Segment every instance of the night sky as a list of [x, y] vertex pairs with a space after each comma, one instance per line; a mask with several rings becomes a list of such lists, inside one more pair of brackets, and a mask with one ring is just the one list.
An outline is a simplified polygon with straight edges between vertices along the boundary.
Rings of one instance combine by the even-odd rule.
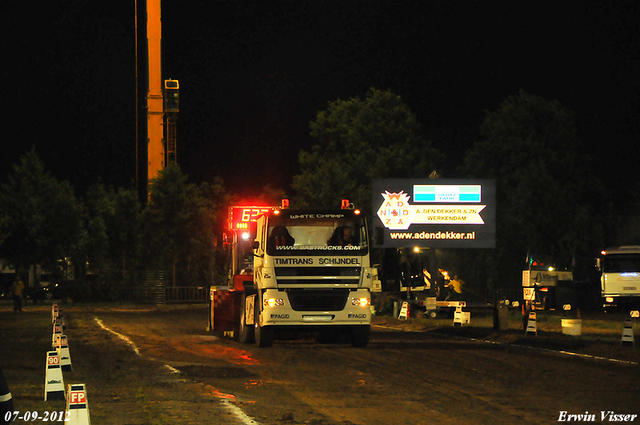
[[[199, 182], [222, 176], [230, 190], [257, 191], [266, 183], [286, 188], [297, 169], [297, 152], [310, 148], [309, 123], [331, 101], [365, 95], [368, 88], [389, 89], [402, 97], [419, 119], [426, 137], [448, 157], [441, 173], [453, 178], [465, 152], [479, 137], [478, 128], [488, 110], [495, 111], [502, 100], [521, 89], [549, 100], [555, 99], [575, 112], [579, 135], [596, 161], [593, 172], [616, 192], [637, 181], [640, 130], [640, 7], [636, 1], [415, 1], [351, 0], [327, 1], [163, 0], [163, 78], [179, 79], [181, 108], [178, 118], [178, 161], [192, 181]], [[24, 152], [35, 146], [46, 167], [57, 179], [70, 181], [81, 195], [96, 180], [122, 187], [135, 179], [135, 112], [134, 1], [54, 0], [34, 3], [21, 1], [3, 2], [0, 31], [2, 48], [0, 125], [3, 140], [0, 164], [0, 182]]]

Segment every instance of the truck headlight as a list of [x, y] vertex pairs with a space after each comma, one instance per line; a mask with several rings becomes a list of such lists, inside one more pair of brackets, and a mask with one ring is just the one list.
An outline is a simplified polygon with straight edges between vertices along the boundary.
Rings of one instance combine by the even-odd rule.
[[370, 305], [372, 303], [371, 302], [370, 298], [364, 297], [360, 297], [362, 298], [352, 298], [351, 301], [353, 306], [365, 307]]
[[614, 302], [614, 298], [612, 297], [606, 297], [605, 300], [607, 303], [612, 303]]
[[268, 298], [264, 300], [264, 306], [267, 307], [275, 307], [284, 306], [284, 299], [280, 298]]

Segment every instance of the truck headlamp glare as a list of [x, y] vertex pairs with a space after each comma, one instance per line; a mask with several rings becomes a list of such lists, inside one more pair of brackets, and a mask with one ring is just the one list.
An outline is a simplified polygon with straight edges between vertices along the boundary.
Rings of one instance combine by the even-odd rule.
[[360, 298], [352, 298], [351, 301], [353, 306], [357, 306], [364, 307], [369, 306], [371, 302], [370, 298], [362, 297]]
[[267, 307], [275, 307], [284, 306], [284, 300], [281, 298], [268, 298], [264, 300], [264, 306]]

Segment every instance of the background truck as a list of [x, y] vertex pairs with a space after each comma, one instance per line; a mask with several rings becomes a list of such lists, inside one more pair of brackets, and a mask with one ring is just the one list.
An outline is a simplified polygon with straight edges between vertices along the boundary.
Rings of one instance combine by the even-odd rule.
[[522, 279], [523, 293], [523, 298], [526, 304], [531, 305], [535, 305], [536, 308], [544, 310], [553, 310], [563, 308], [564, 304], [572, 304], [572, 308], [576, 307], [572, 289], [573, 275], [572, 271], [565, 271], [549, 270], [549, 268], [533, 268], [523, 271]]
[[410, 317], [419, 318], [426, 317], [435, 319], [440, 315], [451, 315], [455, 307], [464, 307], [468, 304], [460, 299], [448, 299], [449, 293], [446, 285], [451, 281], [448, 272], [436, 266], [438, 264], [435, 249], [420, 247], [407, 248], [401, 247], [397, 248], [385, 248], [380, 259], [380, 275], [383, 295], [379, 308], [384, 309], [384, 303], [393, 302], [393, 316], [398, 317], [404, 302], [408, 304]]
[[637, 309], [640, 305], [640, 246], [621, 246], [607, 249], [601, 252], [601, 256], [597, 258], [596, 263], [598, 269], [600, 273], [600, 284], [601, 290], [602, 306], [605, 311], [618, 307], [627, 307]]
[[[387, 299], [393, 302], [393, 316], [398, 318], [399, 308], [403, 302], [408, 302], [411, 317], [421, 317], [425, 316], [435, 318], [437, 314], [436, 299], [439, 293], [438, 283], [431, 267], [432, 259], [427, 255], [428, 249], [415, 248], [415, 249], [401, 247], [384, 249], [381, 260], [380, 271], [383, 282], [383, 289]], [[442, 281], [439, 286], [444, 286]]]
[[[254, 342], [261, 347], [271, 346], [279, 331], [289, 330], [318, 332], [322, 335], [345, 335], [354, 346], [366, 346], [369, 339], [371, 319], [371, 292], [375, 271], [371, 268], [366, 219], [345, 200], [340, 209], [291, 210], [287, 208], [268, 209], [248, 225], [250, 237], [245, 240], [236, 232], [229, 246], [233, 265], [230, 271], [228, 288], [212, 288], [212, 323], [215, 329], [217, 323], [230, 318], [241, 342]], [[233, 294], [226, 297], [225, 290]]]

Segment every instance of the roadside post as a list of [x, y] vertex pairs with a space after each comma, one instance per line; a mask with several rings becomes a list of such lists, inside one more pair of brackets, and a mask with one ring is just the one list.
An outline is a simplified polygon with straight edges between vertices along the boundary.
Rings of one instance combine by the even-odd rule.
[[60, 358], [60, 362], [61, 368], [63, 372], [72, 372], [72, 363], [66, 335], [59, 335], [56, 340], [56, 350], [58, 353]]
[[49, 351], [46, 358], [45, 383], [44, 401], [57, 399], [64, 400], [65, 398], [65, 393], [64, 384], [60, 362], [60, 358], [57, 351]]
[[85, 384], [71, 384], [68, 386], [67, 397], [66, 411], [69, 419], [65, 418], [65, 419], [69, 425], [90, 425], [90, 419], [89, 406]]
[[626, 318], [624, 321], [622, 336], [621, 345], [624, 346], [629, 346], [633, 347], [634, 345], [633, 321], [631, 318]]
[[55, 350], [56, 348], [56, 339], [57, 337], [62, 335], [62, 325], [58, 323], [54, 323], [53, 327], [52, 340], [52, 349]]
[[527, 335], [537, 336], [536, 313], [534, 311], [530, 311], [532, 312], [529, 312], [527, 323], [526, 334]]
[[52, 324], [56, 324], [56, 320], [59, 314], [59, 306], [56, 304], [58, 303], [53, 303], [52, 306]]
[[400, 320], [407, 320], [409, 316], [410, 313], [409, 312], [410, 306], [409, 308], [409, 303], [405, 301], [405, 302], [402, 303], [402, 305], [398, 318]]

